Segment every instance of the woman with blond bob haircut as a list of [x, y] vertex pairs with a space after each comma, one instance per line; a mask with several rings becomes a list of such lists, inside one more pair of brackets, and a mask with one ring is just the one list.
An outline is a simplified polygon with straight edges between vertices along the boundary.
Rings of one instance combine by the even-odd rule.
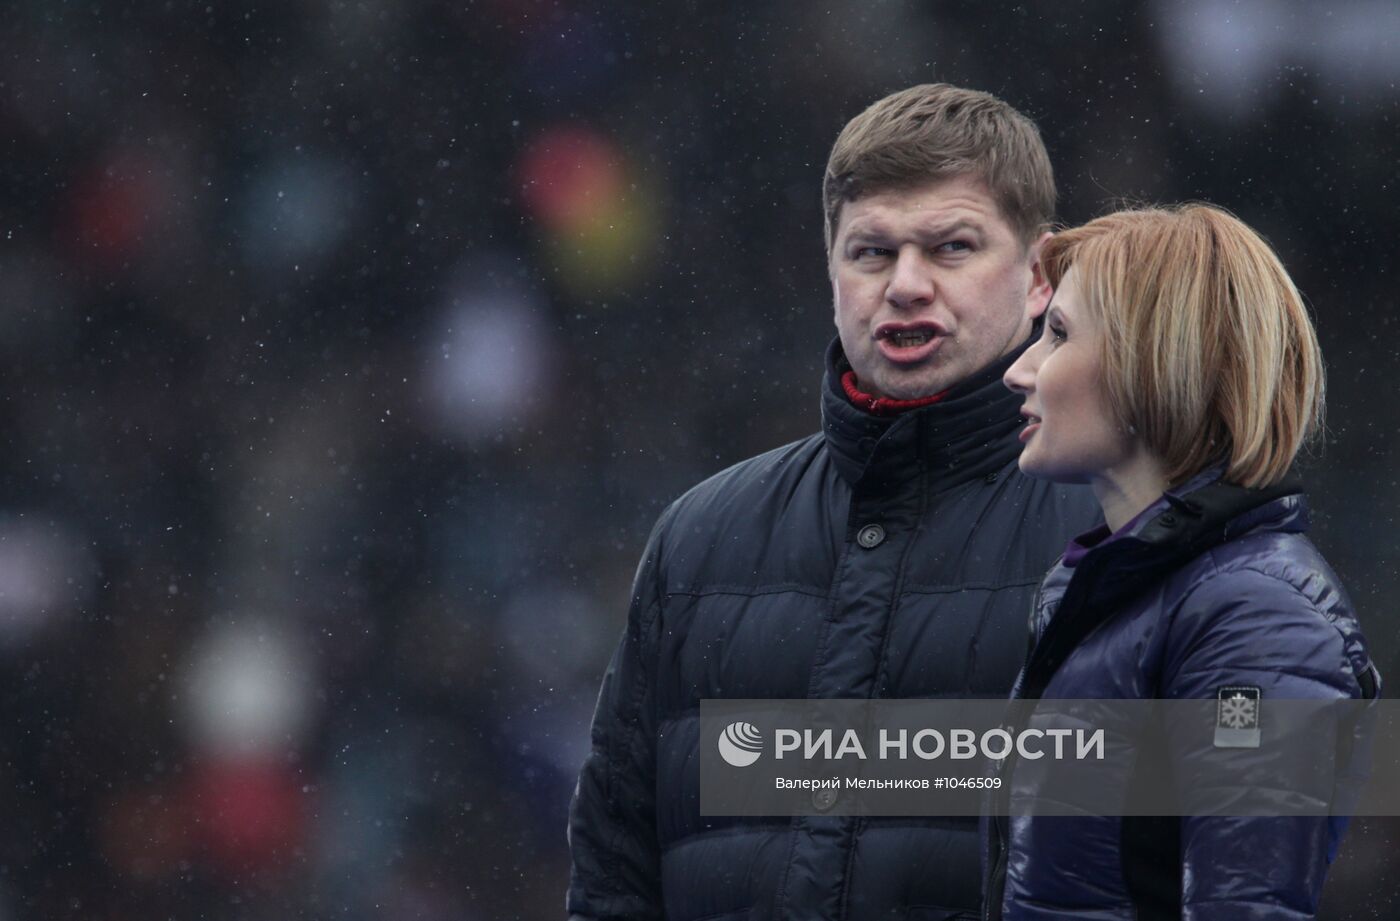
[[1101, 357], [1107, 398], [1119, 421], [1135, 428], [1150, 449], [1165, 461], [1165, 477], [1172, 482], [1224, 460], [1227, 479], [1245, 486], [1266, 486], [1280, 481], [1309, 436], [1319, 429], [1324, 408], [1324, 375], [1320, 349], [1300, 294], [1266, 242], [1238, 219], [1209, 205], [1189, 205], [1176, 210], [1121, 211], [1057, 235], [1046, 244], [1041, 257], [1049, 281], [1057, 288], [1072, 265], [1077, 266], [1083, 305], [1103, 326]]
[[[1071, 541], [1040, 587], [1031, 615], [1032, 651], [1012, 693], [1019, 699], [1207, 699], [1255, 721], [1269, 699], [1347, 700], [1377, 697], [1380, 682], [1345, 590], [1305, 534], [1307, 500], [1289, 472], [1296, 455], [1322, 424], [1324, 377], [1319, 347], [1302, 298], [1264, 239], [1232, 215], [1207, 204], [1116, 212], [1055, 236], [1042, 249], [1043, 268], [1055, 291], [1044, 315], [1041, 336], [1004, 375], [1005, 385], [1024, 396], [1021, 469], [1031, 476], [1091, 486], [1107, 523]], [[986, 916], [990, 919], [1096, 918], [1313, 918], [1327, 868], [1337, 849], [1346, 820], [1304, 816], [1151, 818], [1007, 816], [1003, 799], [987, 826]], [[1356, 775], [1358, 763], [1318, 759], [1304, 779], [1278, 774], [1277, 754], [1265, 750], [1254, 765], [1256, 783], [1315, 801], [1332, 802], [1337, 779]], [[1138, 753], [1132, 777], [1160, 767], [1179, 777], [1209, 754], [1207, 742]], [[1351, 750], [1338, 744], [1357, 730], [1340, 719], [1308, 726], [1318, 753]], [[1002, 768], [1016, 788], [1015, 755]]]

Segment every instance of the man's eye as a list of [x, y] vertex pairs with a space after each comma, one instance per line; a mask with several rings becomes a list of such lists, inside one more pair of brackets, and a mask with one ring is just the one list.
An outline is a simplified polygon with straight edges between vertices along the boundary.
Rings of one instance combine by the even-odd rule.
[[940, 252], [959, 252], [971, 250], [970, 244], [965, 241], [959, 240], [949, 241], [941, 244], [936, 248]]
[[864, 246], [856, 249], [854, 253], [854, 258], [858, 259], [865, 258], [883, 258], [891, 255], [891, 250], [882, 247], [868, 246]]

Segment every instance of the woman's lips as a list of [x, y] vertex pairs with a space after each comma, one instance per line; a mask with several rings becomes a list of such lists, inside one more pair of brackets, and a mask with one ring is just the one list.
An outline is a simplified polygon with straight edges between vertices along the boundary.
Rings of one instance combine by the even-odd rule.
[[1040, 426], [1040, 421], [1030, 421], [1019, 434], [1018, 439], [1022, 444], [1026, 443], [1029, 439]]

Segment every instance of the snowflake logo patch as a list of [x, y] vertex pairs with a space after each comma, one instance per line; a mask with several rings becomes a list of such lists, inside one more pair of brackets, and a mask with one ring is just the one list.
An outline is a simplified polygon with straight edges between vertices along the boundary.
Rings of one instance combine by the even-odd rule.
[[1256, 686], [1226, 686], [1218, 689], [1216, 722], [1214, 743], [1216, 747], [1229, 748], [1257, 748], [1260, 744], [1261, 689]]
[[1239, 694], [1223, 699], [1220, 703], [1220, 723], [1228, 728], [1236, 729], [1245, 728], [1255, 723], [1257, 719], [1256, 702]]

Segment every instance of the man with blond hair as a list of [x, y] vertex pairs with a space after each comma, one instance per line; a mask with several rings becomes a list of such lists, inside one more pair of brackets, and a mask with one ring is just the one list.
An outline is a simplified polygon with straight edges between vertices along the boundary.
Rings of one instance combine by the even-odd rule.
[[604, 681], [568, 827], [573, 861], [567, 908], [573, 917], [604, 919], [940, 919], [975, 916], [981, 899], [975, 818], [882, 819], [829, 815], [841, 792], [814, 790], [811, 815], [765, 819], [700, 816], [698, 786], [699, 704], [714, 699], [1005, 697], [1024, 657], [1033, 590], [1070, 538], [1097, 522], [1097, 506], [1088, 491], [1025, 478], [1017, 469], [1020, 398], [1001, 385], [1002, 374], [1027, 346], [1051, 293], [1038, 262], [1056, 200], [1052, 171], [1037, 129], [1029, 119], [990, 94], [940, 84], [916, 86], [881, 99], [846, 125], [833, 147], [823, 182], [826, 245], [838, 335], [827, 350], [820, 433], [725, 469], [668, 506], [653, 529], [636, 576], [627, 626]]

